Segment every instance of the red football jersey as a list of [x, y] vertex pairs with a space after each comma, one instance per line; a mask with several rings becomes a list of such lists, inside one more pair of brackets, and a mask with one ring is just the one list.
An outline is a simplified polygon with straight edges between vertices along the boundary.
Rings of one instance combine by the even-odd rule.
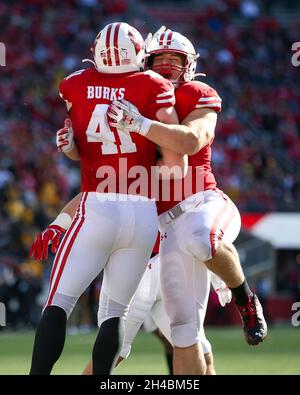
[[[185, 180], [185, 187], [182, 181], [171, 182], [170, 199], [164, 200], [169, 196], [162, 196], [163, 184], [160, 191], [160, 200], [157, 205], [159, 214], [168, 210], [181, 201], [195, 193], [205, 190], [216, 188], [216, 182], [211, 169], [211, 147], [213, 140], [204, 147], [196, 154], [189, 156], [188, 161], [190, 168]], [[192, 81], [180, 85], [175, 91], [176, 103], [175, 107], [177, 112], [180, 123], [193, 111], [199, 108], [211, 108], [217, 112], [221, 112], [221, 99], [216, 91], [208, 85], [198, 81]], [[174, 191], [174, 186], [178, 192], [177, 197]], [[181, 195], [181, 199], [177, 198]]]
[[[149, 140], [136, 133], [128, 134], [119, 129], [111, 128], [107, 125], [105, 115], [109, 104], [114, 100], [126, 99], [135, 105], [143, 115], [151, 119], [156, 119], [156, 113], [160, 108], [173, 106], [175, 102], [174, 90], [171, 83], [152, 71], [117, 74], [108, 74], [100, 73], [94, 68], [78, 71], [65, 78], [61, 83], [59, 89], [62, 98], [71, 104], [70, 115], [74, 133], [74, 139], [78, 146], [81, 162], [82, 191], [91, 191], [139, 194], [150, 197], [150, 182], [151, 166], [155, 166], [156, 154], [156, 145]], [[144, 177], [146, 169], [149, 180], [141, 186], [139, 169], [142, 169]]]

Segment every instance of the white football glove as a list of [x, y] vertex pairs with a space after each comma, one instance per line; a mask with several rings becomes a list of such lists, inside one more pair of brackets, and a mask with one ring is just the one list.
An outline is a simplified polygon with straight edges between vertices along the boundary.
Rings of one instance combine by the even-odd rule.
[[64, 127], [58, 130], [56, 134], [56, 143], [58, 151], [66, 153], [71, 151], [74, 147], [73, 131], [71, 121], [68, 117], [64, 123]]
[[109, 106], [106, 113], [107, 117], [107, 122], [110, 127], [117, 127], [123, 130], [128, 133], [131, 132], [135, 132], [140, 134], [146, 136], [153, 121], [141, 115], [137, 107], [128, 101], [124, 100], [120, 101], [113, 101]]
[[226, 284], [222, 279], [212, 272], [211, 275], [211, 283], [214, 289], [218, 296], [221, 306], [224, 307], [226, 303], [230, 303], [232, 298], [232, 293], [230, 289], [228, 288]]

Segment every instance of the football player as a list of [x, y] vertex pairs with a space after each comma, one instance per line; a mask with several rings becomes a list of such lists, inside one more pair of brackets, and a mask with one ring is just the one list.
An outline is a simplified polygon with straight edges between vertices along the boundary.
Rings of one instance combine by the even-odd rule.
[[[143, 322], [145, 330], [155, 333], [160, 338], [168, 352], [171, 357], [168, 364], [171, 375], [173, 373], [172, 358], [173, 353], [171, 336], [170, 321], [161, 298], [161, 294], [159, 284], [159, 256], [157, 255], [151, 259], [134, 296], [131, 302], [125, 324], [125, 334], [123, 346], [120, 353], [119, 359], [117, 364], [128, 357], [130, 353], [132, 343]], [[198, 337], [203, 350], [206, 366], [205, 375], [216, 375], [214, 364], [212, 349], [211, 345], [205, 335], [203, 327]], [[220, 302], [223, 306], [231, 301], [231, 293], [224, 282], [212, 273], [212, 284], [219, 297]], [[92, 374], [92, 361], [90, 361], [82, 374], [88, 375]], [[222, 281], [223, 288], [220, 287]]]
[[[174, 374], [203, 374], [205, 370], [205, 362], [199, 341], [200, 328], [203, 324], [208, 297], [209, 279], [209, 269], [221, 277], [230, 288], [235, 296], [235, 302], [242, 319], [245, 338], [249, 345], [256, 345], [263, 341], [267, 335], [267, 327], [260, 304], [256, 295], [251, 292], [241, 267], [238, 254], [233, 244], [240, 230], [240, 214], [231, 199], [218, 189], [211, 167], [211, 151], [217, 119], [217, 113], [221, 111], [221, 99], [215, 89], [206, 84], [194, 80], [198, 55], [190, 41], [180, 34], [164, 28], [148, 40], [146, 66], [172, 81], [175, 87], [176, 107], [180, 125], [167, 125], [154, 121], [145, 127], [145, 118], [132, 104], [125, 101], [115, 101], [108, 109], [109, 122], [110, 126], [122, 125], [126, 131], [140, 134], [159, 145], [179, 153], [188, 153], [190, 169], [185, 180], [173, 183], [173, 199], [160, 200], [159, 205], [161, 240], [160, 254], [162, 295], [171, 323], [171, 336], [174, 347]], [[187, 193], [183, 185], [186, 179], [191, 180]], [[197, 140], [196, 149], [191, 148], [192, 136]], [[185, 192], [183, 198], [178, 200], [178, 189]]]
[[[168, 344], [168, 352], [172, 356], [172, 352], [170, 329], [170, 322], [162, 302], [159, 284], [159, 258], [157, 254], [159, 247], [159, 238], [154, 247], [152, 255], [156, 255], [150, 261], [131, 302], [125, 322], [124, 339], [118, 362], [120, 362], [128, 357], [130, 353], [132, 343], [142, 324], [151, 320], [155, 325], [151, 325], [151, 331], [158, 332], [157, 336], [161, 339], [164, 345]], [[48, 258], [48, 249], [51, 244], [51, 253], [56, 252], [64, 234], [70, 225], [80, 202], [81, 197], [78, 193], [62, 210], [56, 219], [42, 232], [38, 234], [31, 248], [30, 255], [37, 260], [44, 260]], [[211, 282], [218, 295], [220, 303], [223, 306], [231, 301], [231, 292], [222, 280], [212, 273], [211, 276]], [[215, 374], [211, 344], [207, 339], [203, 329], [200, 336], [206, 364], [206, 375], [210, 375]], [[90, 361], [82, 374], [88, 375], [92, 375], [92, 361]], [[169, 357], [168, 365], [172, 373], [172, 358]], [[62, 134], [63, 129], [59, 129], [58, 134]], [[160, 331], [155, 331], [156, 327]]]
[[[144, 62], [144, 41], [137, 30], [125, 23], [108, 24], [97, 36], [93, 47], [94, 67], [84, 70], [80, 70], [70, 75], [61, 82], [59, 90], [61, 96], [66, 103], [73, 129], [68, 128], [68, 136], [73, 134], [74, 140], [61, 137], [62, 151], [71, 158], [81, 160], [81, 201], [76, 214], [57, 251], [51, 274], [49, 295], [36, 332], [30, 374], [49, 374], [63, 351], [67, 320], [79, 297], [103, 268], [104, 274], [99, 316], [100, 327], [93, 349], [93, 374], [109, 374], [115, 363], [123, 339], [124, 321], [129, 304], [146, 268], [157, 234], [157, 212], [155, 202], [149, 196], [148, 182], [138, 183], [138, 171], [142, 169], [149, 175], [156, 162], [156, 144], [138, 135], [125, 132], [122, 127], [111, 127], [104, 121], [108, 106], [115, 100], [127, 99], [134, 103], [147, 117], [169, 123], [178, 121], [174, 106], [175, 101], [173, 85], [154, 72], [140, 72]], [[171, 167], [175, 165], [183, 173], [185, 164], [184, 156], [162, 148], [162, 158], [159, 163]]]

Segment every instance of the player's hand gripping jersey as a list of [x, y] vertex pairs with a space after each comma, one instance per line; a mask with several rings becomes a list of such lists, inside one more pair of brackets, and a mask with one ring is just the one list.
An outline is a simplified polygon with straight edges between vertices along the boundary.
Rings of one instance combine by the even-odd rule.
[[[160, 108], [173, 106], [175, 103], [174, 90], [171, 83], [152, 71], [115, 74], [100, 73], [95, 68], [77, 71], [63, 80], [60, 85], [60, 95], [71, 107], [69, 113], [72, 123], [74, 134], [74, 140], [77, 144], [81, 158], [82, 178], [82, 192], [89, 191], [124, 193], [133, 193], [130, 189], [130, 185], [138, 175], [134, 171], [133, 166], [143, 166], [150, 176], [150, 168], [155, 165], [155, 159], [156, 145], [135, 133], [125, 133], [119, 128], [112, 128], [108, 126], [105, 115], [109, 104], [115, 100], [125, 99], [131, 101], [139, 110], [144, 115], [151, 119], [156, 119], [156, 113]], [[105, 180], [110, 171], [109, 166], [117, 176], [115, 189], [103, 190], [101, 181]]]

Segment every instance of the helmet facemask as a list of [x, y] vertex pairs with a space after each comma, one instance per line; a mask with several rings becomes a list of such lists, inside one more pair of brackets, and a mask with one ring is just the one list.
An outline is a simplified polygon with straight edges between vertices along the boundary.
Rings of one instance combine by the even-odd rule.
[[[196, 67], [196, 62], [194, 59], [190, 60], [190, 56], [182, 53], [180, 53], [174, 50], [163, 50], [161, 51], [157, 51], [157, 53], [150, 55], [146, 60], [146, 68], [154, 71], [159, 74], [163, 77], [171, 81], [173, 85], [177, 85], [181, 83], [187, 82], [192, 80], [194, 76], [194, 72]], [[173, 54], [180, 55], [183, 61], [181, 65], [169, 63], [153, 65], [156, 54], [157, 56], [164, 53], [168, 53]], [[172, 78], [174, 71], [178, 73], [179, 71], [179, 75], [175, 78]], [[194, 64], [191, 71], [191, 64], [194, 63]]]

